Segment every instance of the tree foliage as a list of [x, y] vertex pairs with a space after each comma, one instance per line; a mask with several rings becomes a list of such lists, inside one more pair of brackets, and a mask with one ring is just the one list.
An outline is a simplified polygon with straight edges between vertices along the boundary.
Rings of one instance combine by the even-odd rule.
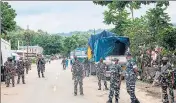
[[68, 56], [70, 52], [78, 47], [86, 46], [88, 41], [88, 39], [90, 35], [86, 34], [80, 34], [80, 33], [72, 35], [67, 37], [61, 36], [57, 34], [48, 34], [48, 33], [41, 30], [39, 30], [36, 32], [32, 30], [25, 30], [21, 28], [18, 26], [16, 26], [14, 30], [10, 32], [7, 32], [7, 39], [11, 41], [12, 49], [16, 50], [17, 48], [18, 50], [18, 40], [20, 44], [20, 46], [24, 45], [28, 45], [28, 42], [25, 36], [31, 34], [29, 44], [31, 46], [38, 45], [44, 48], [44, 54], [49, 55], [54, 54], [58, 54], [58, 53], [62, 54], [66, 56]]
[[[168, 14], [165, 11], [169, 5], [169, 1], [117, 1], [113, 0], [115, 1], [93, 1], [95, 4], [103, 6], [107, 6], [108, 8], [109, 9], [104, 12], [104, 23], [107, 24], [113, 24], [114, 26], [111, 31], [114, 32], [119, 35], [128, 36], [130, 39], [131, 47], [130, 45], [130, 50], [134, 56], [138, 57], [142, 54], [146, 57], [146, 61], [149, 62], [151, 61], [151, 51], [155, 49], [158, 46], [162, 47], [168, 51], [174, 51], [175, 49], [175, 37], [174, 32], [176, 35], [175, 30], [175, 28], [173, 28], [171, 23], [170, 22], [170, 18]], [[134, 18], [134, 10], [136, 9], [140, 9], [141, 5], [148, 5], [152, 3], [154, 3], [155, 7], [148, 10], [145, 15], [140, 17], [141, 18]], [[150, 51], [150, 55], [146, 54], [147, 49], [148, 50]], [[130, 12], [125, 11], [130, 8]], [[131, 17], [128, 15], [132, 15]]]
[[1, 0], [1, 33], [7, 34], [6, 33], [7, 31], [11, 31], [14, 30], [15, 26], [16, 26], [16, 22], [14, 20], [16, 16], [15, 10], [12, 8], [10, 7], [12, 6], [7, 3], [9, 2], [2, 2]]

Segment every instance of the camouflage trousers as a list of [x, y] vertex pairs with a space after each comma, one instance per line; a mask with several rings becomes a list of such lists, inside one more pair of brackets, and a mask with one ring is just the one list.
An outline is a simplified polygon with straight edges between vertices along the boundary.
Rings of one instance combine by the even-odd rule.
[[83, 77], [80, 77], [78, 76], [74, 78], [74, 94], [77, 94], [77, 89], [79, 83], [80, 90], [80, 94], [83, 94]]
[[26, 73], [27, 75], [30, 68], [29, 66], [27, 67], [26, 68]]
[[136, 83], [135, 85], [136, 81], [136, 75], [134, 74], [130, 74], [126, 75], [125, 79], [126, 77], [126, 88], [129, 95], [130, 95], [131, 103], [139, 103], [136, 97], [135, 92], [135, 87]]
[[[161, 84], [162, 94], [162, 102], [164, 103], [174, 103], [174, 93], [172, 83], [173, 82], [169, 81], [167, 83], [166, 79], [163, 79]], [[169, 90], [170, 98], [170, 102], [169, 101], [167, 91], [168, 88]]]
[[40, 69], [42, 68], [38, 69], [38, 75], [40, 78], [40, 72], [42, 75], [43, 78], [44, 76], [44, 69]]
[[108, 101], [110, 102], [108, 103], [112, 103], [112, 99], [115, 93], [115, 103], [118, 103], [119, 95], [120, 92], [119, 81], [112, 81], [114, 82], [110, 81], [110, 86], [109, 99]]
[[97, 75], [98, 79], [98, 85], [100, 90], [101, 88], [101, 81], [103, 80], [104, 81], [104, 85], [107, 90], [107, 83], [106, 78], [104, 74], [99, 74]]
[[17, 85], [18, 84], [20, 83], [20, 78], [22, 78], [23, 85], [25, 82], [24, 71], [20, 73], [18, 73]]
[[66, 64], [63, 64], [63, 69], [66, 69]]
[[30, 63], [29, 69], [31, 70], [32, 66]]
[[91, 70], [87, 69], [85, 70], [85, 74], [88, 78], [89, 77], [90, 71]]
[[6, 83], [7, 85], [5, 86], [9, 87], [10, 81], [11, 79], [12, 81], [12, 85], [14, 88], [15, 84], [15, 76], [13, 75], [7, 75], [6, 78], [7, 78], [6, 81], [7, 79]]

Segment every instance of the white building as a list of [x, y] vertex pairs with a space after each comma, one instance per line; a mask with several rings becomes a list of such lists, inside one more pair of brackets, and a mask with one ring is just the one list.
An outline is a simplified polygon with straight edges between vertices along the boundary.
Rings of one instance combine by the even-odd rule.
[[8, 57], [11, 57], [11, 46], [10, 42], [7, 41], [1, 38], [1, 64], [4, 64], [7, 60]]
[[[28, 46], [28, 57], [34, 57], [38, 55], [38, 54], [42, 54], [43, 52], [43, 48], [39, 46]], [[25, 55], [26, 57], [27, 55], [27, 46], [19, 46], [19, 50], [22, 50], [26, 52]]]

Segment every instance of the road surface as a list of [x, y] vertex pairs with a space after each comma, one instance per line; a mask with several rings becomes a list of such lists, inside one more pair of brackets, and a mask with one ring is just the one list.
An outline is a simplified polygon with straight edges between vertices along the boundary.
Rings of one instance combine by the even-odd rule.
[[[32, 69], [26, 77], [26, 84], [21, 83], [15, 86], [16, 87], [11, 87], [7, 88], [4, 84], [1, 84], [1, 103], [106, 103], [106, 102], [108, 98], [109, 91], [104, 90], [98, 91], [97, 79], [95, 76], [87, 77], [84, 80], [84, 85], [83, 83], [84, 91], [84, 96], [80, 96], [78, 91], [78, 96], [74, 96], [73, 93], [73, 82], [71, 73], [70, 69], [64, 70], [62, 70], [61, 61], [62, 60], [56, 60], [51, 62], [51, 64], [47, 64], [46, 67], [45, 78], [38, 78], [36, 67], [37, 66], [33, 65]], [[136, 89], [136, 94], [139, 99], [141, 103], [161, 103], [161, 100], [152, 96], [148, 95], [143, 91], [139, 89]], [[122, 103], [130, 103], [130, 99], [129, 96], [126, 91], [125, 87], [125, 83], [122, 83], [121, 88], [120, 94], [120, 98], [119, 102]]]

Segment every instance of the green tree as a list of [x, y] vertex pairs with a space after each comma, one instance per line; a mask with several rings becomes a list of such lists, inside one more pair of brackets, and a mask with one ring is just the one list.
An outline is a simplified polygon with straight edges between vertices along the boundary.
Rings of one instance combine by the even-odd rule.
[[160, 38], [161, 42], [160, 40], [161, 46], [162, 46], [166, 49], [170, 51], [176, 51], [176, 28], [170, 27], [169, 28], [165, 28], [161, 34], [161, 40]]
[[14, 20], [17, 14], [16, 14], [14, 9], [10, 7], [12, 6], [7, 3], [9, 2], [2, 2], [1, 0], [1, 33], [7, 34], [7, 31], [11, 31], [15, 29], [16, 23]]

